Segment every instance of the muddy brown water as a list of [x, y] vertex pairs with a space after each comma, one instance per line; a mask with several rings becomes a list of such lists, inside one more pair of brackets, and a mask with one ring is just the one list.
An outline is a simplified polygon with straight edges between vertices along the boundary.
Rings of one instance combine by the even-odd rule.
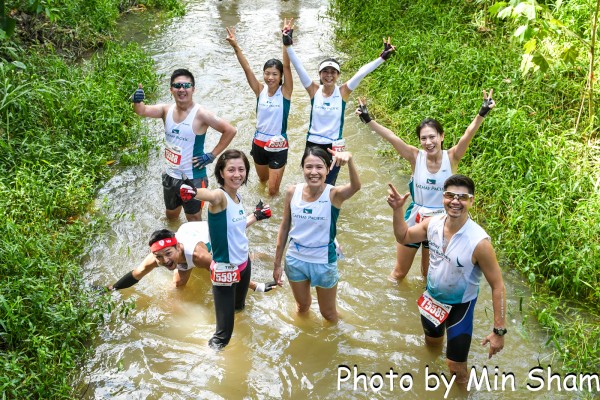
[[[443, 354], [425, 349], [416, 301], [425, 286], [419, 272], [419, 255], [407, 279], [398, 286], [385, 279], [395, 260], [395, 243], [391, 228], [391, 211], [385, 201], [387, 181], [405, 189], [408, 178], [402, 161], [376, 155], [386, 145], [351, 113], [355, 106], [353, 97], [347, 109], [344, 136], [359, 168], [363, 189], [343, 206], [338, 224], [338, 235], [347, 259], [339, 262], [338, 306], [342, 319], [336, 326], [325, 323], [318, 311], [315, 294], [311, 315], [304, 320], [295, 316], [293, 298], [289, 286], [265, 294], [249, 292], [246, 310], [237, 314], [232, 342], [224, 351], [215, 352], [206, 345], [216, 326], [208, 272], [196, 270], [185, 289], [178, 290], [171, 288], [171, 273], [165, 269], [155, 270], [134, 287], [114, 294], [118, 301], [134, 301], [136, 306], [127, 317], [116, 315], [103, 327], [94, 343], [94, 354], [82, 369], [77, 383], [84, 399], [236, 399], [295, 398], [343, 399], [352, 398], [461, 398], [467, 396], [453, 387], [447, 392], [443, 382], [435, 388], [436, 378], [447, 372]], [[327, 2], [319, 0], [198, 0], [188, 2], [186, 16], [166, 21], [144, 13], [128, 17], [121, 26], [131, 40], [138, 40], [154, 57], [158, 72], [165, 74], [159, 102], [170, 102], [167, 77], [175, 68], [186, 67], [195, 74], [197, 85], [194, 100], [233, 123], [239, 131], [231, 146], [249, 152], [255, 121], [255, 99], [226, 39], [225, 26], [236, 25], [238, 41], [257, 75], [268, 58], [281, 58], [279, 28], [284, 17], [296, 17], [295, 48], [310, 75], [317, 79], [317, 63], [332, 54], [343, 62], [348, 57], [333, 47], [333, 23], [327, 16]], [[112, 220], [110, 231], [90, 245], [84, 266], [86, 278], [93, 284], [109, 284], [136, 266], [147, 253], [147, 238], [153, 230], [165, 227], [176, 229], [184, 220], [170, 223], [163, 217], [160, 152], [155, 152], [147, 166], [127, 168], [111, 179], [99, 193], [98, 204], [105, 204], [102, 213]], [[490, 360], [479, 343], [492, 328], [490, 289], [484, 281], [475, 314], [475, 328], [469, 361], [478, 377], [488, 371], [491, 391], [484, 386], [467, 395], [472, 398], [572, 398], [574, 394], [558, 390], [556, 383], [547, 391], [549, 364], [553, 373], [560, 372], [546, 345], [547, 336], [518, 310], [522, 298], [526, 305], [529, 293], [518, 277], [505, 273], [508, 298], [508, 330], [504, 352]], [[274, 217], [250, 228], [248, 233], [253, 260], [253, 280], [270, 281], [276, 238], [282, 210], [282, 197], [269, 199]], [[301, 182], [300, 158], [308, 125], [309, 99], [294, 71], [295, 86], [289, 123], [290, 155], [282, 186]], [[242, 191], [247, 211], [261, 198], [268, 198], [252, 170], [248, 184]], [[161, 139], [162, 122], [147, 121], [148, 133]], [[533, 374], [544, 378], [543, 390], [533, 391], [526, 385], [539, 386], [541, 378], [530, 378], [530, 370], [540, 364], [544, 369]], [[207, 149], [211, 149], [219, 138], [211, 130], [207, 137]], [[337, 182], [347, 182], [347, 171], [343, 170]]]

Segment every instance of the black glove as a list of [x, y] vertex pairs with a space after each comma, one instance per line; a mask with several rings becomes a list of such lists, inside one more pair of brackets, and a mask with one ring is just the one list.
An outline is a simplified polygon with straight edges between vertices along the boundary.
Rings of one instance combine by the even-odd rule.
[[288, 46], [293, 45], [293, 36], [292, 38], [293, 33], [293, 29], [288, 29], [290, 30], [284, 30], [282, 31], [282, 35], [283, 45]]
[[263, 203], [261, 199], [258, 204], [257, 204], [254, 212], [253, 213], [257, 221], [270, 218], [272, 214], [271, 213], [270, 206], [268, 205], [263, 205]]
[[494, 105], [495, 104], [493, 99], [490, 97], [485, 99], [484, 99], [481, 107], [478, 113], [481, 117], [485, 117], [489, 112], [491, 109], [490, 105]]
[[359, 116], [360, 120], [366, 124], [370, 122], [372, 119], [370, 115], [369, 114], [368, 109], [366, 104], [364, 105], [360, 104], [357, 110], [358, 111], [360, 112]]
[[393, 54], [394, 48], [390, 43], [384, 41], [384, 49], [380, 55], [380, 57], [384, 60], [388, 60], [391, 56]]
[[131, 101], [134, 103], [139, 103], [143, 102], [145, 98], [145, 94], [143, 89], [142, 88], [138, 88], [133, 94], [131, 98]]

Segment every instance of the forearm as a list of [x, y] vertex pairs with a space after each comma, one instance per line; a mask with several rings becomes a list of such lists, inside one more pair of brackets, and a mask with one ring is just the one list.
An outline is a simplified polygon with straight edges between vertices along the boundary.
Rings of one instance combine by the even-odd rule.
[[408, 230], [408, 225], [404, 219], [402, 207], [393, 210], [393, 229], [395, 238], [398, 243], [405, 244], [405, 240]]
[[361, 184], [357, 169], [355, 165], [354, 160], [355, 159], [351, 158], [348, 163], [348, 167], [350, 182], [350, 186], [352, 190], [353, 194], [354, 193], [358, 192], [361, 188]]
[[281, 267], [282, 260], [286, 245], [287, 244], [290, 227], [289, 223], [282, 223], [278, 235], [277, 239], [276, 252], [274, 262], [274, 267]]
[[118, 290], [128, 288], [138, 283], [141, 278], [142, 277], [138, 275], [138, 277], [134, 276], [135, 270], [134, 270], [127, 273], [116, 282], [108, 287], [111, 290]]
[[246, 228], [250, 227], [252, 225], [257, 222], [257, 220], [254, 214], [251, 214], [247, 216], [246, 223]]
[[369, 73], [373, 71], [385, 61], [379, 56], [377, 59], [361, 67], [357, 72], [347, 83], [347, 87], [352, 91], [356, 89], [364, 77], [366, 77]]
[[506, 300], [506, 292], [505, 287], [502, 283], [501, 287], [495, 288], [492, 289], [492, 296], [494, 319], [494, 327], [499, 328], [505, 328], [505, 324]]
[[292, 46], [287, 46], [286, 51], [295, 69], [299, 76], [301, 82], [304, 88], [310, 87], [312, 83], [312, 80], [304, 68], [302, 64], [296, 54]]

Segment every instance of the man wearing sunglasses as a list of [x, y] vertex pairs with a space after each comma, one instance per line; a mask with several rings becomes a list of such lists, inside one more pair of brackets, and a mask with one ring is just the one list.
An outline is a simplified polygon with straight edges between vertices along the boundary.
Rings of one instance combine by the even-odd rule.
[[473, 312], [479, 291], [479, 285], [482, 273], [491, 287], [494, 321], [491, 333], [482, 341], [482, 346], [490, 342], [489, 359], [503, 349], [506, 331], [505, 318], [506, 303], [504, 285], [502, 275], [489, 235], [469, 217], [469, 211], [474, 201], [474, 183], [468, 176], [456, 174], [449, 177], [444, 183], [443, 204], [446, 214], [428, 218], [416, 225], [409, 228], [404, 220], [402, 208], [410, 193], [400, 195], [393, 185], [389, 184], [387, 202], [393, 210], [393, 229], [397, 242], [404, 244], [429, 240], [430, 248], [427, 289], [418, 301], [418, 305], [425, 334], [425, 344], [434, 347], [442, 347], [444, 334], [447, 333], [447, 343], [446, 360], [451, 373], [456, 374], [456, 381], [464, 386], [467, 382], [467, 361], [473, 329]]
[[[145, 96], [141, 83], [131, 98], [134, 104], [134, 110], [138, 115], [151, 118], [161, 118], [165, 125], [165, 145], [164, 154], [165, 170], [162, 177], [164, 199], [166, 208], [166, 215], [168, 219], [177, 219], [183, 207], [188, 221], [201, 221], [202, 202], [198, 200], [183, 202], [179, 195], [179, 190], [182, 183], [182, 175], [184, 174], [193, 180], [195, 187], [201, 188], [208, 186], [206, 166], [214, 161], [215, 157], [225, 150], [235, 135], [237, 131], [232, 125], [194, 102], [193, 97], [195, 90], [195, 81], [191, 72], [185, 69], [176, 69], [170, 77], [170, 91], [176, 103], [172, 104], [147, 105], [143, 103]], [[204, 148], [206, 133], [209, 127], [221, 133], [221, 137], [212, 151], [206, 153]]]

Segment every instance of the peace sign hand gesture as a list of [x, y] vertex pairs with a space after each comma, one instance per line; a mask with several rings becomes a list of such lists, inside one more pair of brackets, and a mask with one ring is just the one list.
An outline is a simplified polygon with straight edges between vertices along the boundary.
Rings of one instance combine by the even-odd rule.
[[235, 34], [235, 27], [226, 27], [226, 32], [227, 30], [228, 35], [226, 39], [233, 48], [234, 48], [237, 46], [237, 42]]
[[493, 89], [490, 89], [489, 94], [489, 96], [486, 91], [487, 90], [483, 90], [483, 102], [478, 114], [482, 117], [484, 117], [488, 114], [491, 109], [495, 107], [496, 104], [492, 97], [493, 91]]
[[394, 186], [390, 183], [388, 183], [389, 188], [388, 191], [388, 195], [387, 200], [388, 204], [393, 210], [397, 210], [402, 208], [406, 200], [410, 194], [408, 192], [403, 195], [400, 194]]
[[355, 112], [355, 113], [360, 119], [363, 123], [368, 124], [372, 119], [370, 115], [369, 114], [366, 102], [366, 98], [362, 97], [362, 100], [359, 96], [358, 99], [359, 106]]
[[389, 36], [387, 39], [383, 38], [384, 49], [380, 55], [380, 57], [384, 60], [385, 60], [389, 59], [396, 48], [395, 46], [391, 45], [391, 39]]
[[290, 18], [288, 21], [287, 18], [284, 18], [284, 25], [282, 29], [282, 37], [283, 43], [286, 47], [287, 46], [293, 45], [293, 38], [292, 38], [294, 26], [293, 23], [293, 18]]

